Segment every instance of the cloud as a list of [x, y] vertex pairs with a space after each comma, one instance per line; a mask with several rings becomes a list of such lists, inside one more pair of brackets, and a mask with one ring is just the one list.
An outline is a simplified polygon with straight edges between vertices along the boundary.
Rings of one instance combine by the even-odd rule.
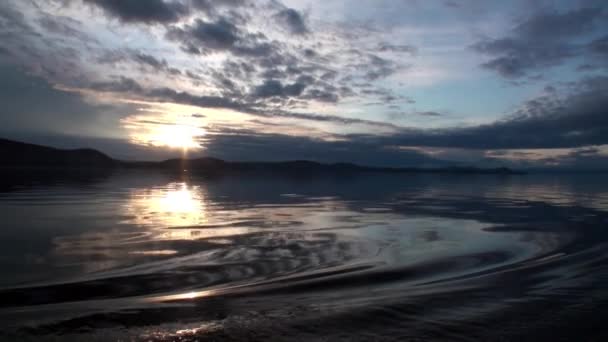
[[298, 96], [302, 94], [307, 85], [303, 83], [295, 83], [287, 85], [283, 85], [280, 81], [274, 80], [266, 80], [264, 83], [256, 87], [254, 91], [254, 96], [261, 97], [271, 97], [276, 96], [280, 97], [293, 96]]
[[180, 42], [182, 46], [182, 50], [188, 53], [198, 55], [204, 55], [215, 52], [229, 52], [236, 56], [256, 57], [279, 58], [276, 54], [276, 47], [268, 41], [262, 33], [255, 34], [243, 31], [227, 18], [221, 17], [213, 21], [206, 21], [202, 19], [198, 19], [192, 24], [181, 27], [173, 27], [168, 30], [167, 37], [171, 40]]
[[586, 147], [588, 148], [583, 148], [572, 151], [565, 156], [548, 158], [539, 161], [540, 163], [554, 167], [569, 168], [575, 168], [579, 170], [595, 170], [599, 169], [604, 170], [608, 169], [608, 155], [604, 154], [596, 147]]
[[306, 34], [310, 32], [306, 24], [305, 19], [297, 10], [290, 8], [286, 8], [277, 13], [275, 17], [280, 24], [284, 27], [291, 33], [297, 35], [302, 35]]
[[399, 134], [385, 137], [367, 137], [382, 145], [442, 147], [477, 149], [522, 149], [545, 148], [570, 148], [608, 144], [608, 116], [605, 111], [608, 106], [608, 76], [598, 76], [585, 79], [572, 85], [572, 90], [565, 94], [553, 93], [527, 101], [509, 117], [490, 124], [470, 127], [432, 130], [406, 129]]
[[141, 0], [83, 0], [83, 1], [97, 6], [105, 11], [110, 17], [115, 17], [124, 22], [135, 23], [139, 22], [148, 24], [157, 23], [166, 23], [175, 22], [188, 13], [188, 7], [182, 3], [177, 1], [153, 0], [139, 1]]
[[214, 15], [217, 14], [217, 9], [220, 7], [230, 7], [245, 6], [248, 1], [246, 0], [191, 0], [193, 8], [201, 10], [205, 12], [210, 15]]
[[53, 133], [90, 134], [101, 134], [116, 131], [110, 118], [128, 115], [133, 108], [127, 105], [116, 104], [110, 105], [91, 102], [78, 93], [56, 89], [43, 78], [30, 75], [15, 67], [0, 64], [0, 102], [4, 105], [0, 106], [0, 128], [4, 133], [33, 132]]
[[538, 13], [515, 26], [507, 36], [500, 38], [486, 38], [476, 43], [472, 46], [475, 51], [492, 57], [481, 65], [485, 68], [494, 71], [507, 78], [518, 78], [526, 75], [531, 71], [535, 71], [558, 65], [569, 59], [584, 55], [584, 50], [577, 41], [592, 33], [597, 27], [601, 28], [602, 8], [582, 8], [561, 13], [554, 11]]
[[441, 164], [441, 162], [429, 157], [422, 153], [409, 150], [399, 150], [387, 148], [380, 145], [371, 144], [361, 141], [328, 141], [302, 136], [294, 136], [279, 134], [264, 134], [256, 131], [242, 130], [230, 131], [223, 130], [216, 132], [212, 132], [211, 137], [203, 142], [206, 154], [216, 156], [230, 160], [241, 160], [258, 161], [262, 160], [277, 161], [301, 159], [332, 163], [338, 161], [356, 163], [364, 165], [391, 166], [428, 166]]
[[376, 49], [381, 52], [389, 52], [408, 53], [412, 55], [415, 55], [418, 51], [418, 50], [415, 46], [409, 45], [397, 45], [384, 42], [382, 42], [377, 45]]
[[391, 60], [390, 60], [374, 55], [371, 54], [367, 56], [368, 60], [368, 64], [362, 65], [363, 70], [367, 70], [365, 73], [365, 79], [369, 81], [373, 81], [384, 78], [388, 77], [400, 70], [401, 68], [398, 64]]
[[608, 35], [607, 35], [592, 41], [589, 43], [587, 47], [591, 54], [593, 58], [593, 62], [604, 67], [608, 67]]
[[67, 37], [71, 37], [76, 38], [84, 42], [89, 42], [94, 39], [85, 34], [81, 31], [82, 23], [78, 20], [71, 18], [63, 16], [53, 16], [48, 14], [38, 19], [38, 24], [48, 32], [54, 33], [60, 36]]
[[[121, 76], [117, 80], [91, 83], [83, 87], [97, 91], [119, 93], [124, 96], [131, 95], [149, 101], [165, 102], [190, 105], [206, 108], [214, 108], [229, 109], [255, 116], [269, 118], [287, 118], [318, 122], [329, 122], [343, 124], [357, 124], [395, 129], [399, 128], [393, 124], [377, 121], [312, 113], [291, 112], [281, 109], [261, 107], [259, 102], [247, 102], [242, 99], [231, 98], [223, 96], [217, 96], [195, 95], [184, 91], [180, 91], [165, 87], [146, 89], [133, 79]], [[297, 96], [299, 86], [293, 84], [285, 86], [274, 84], [276, 82], [267, 82], [261, 85], [263, 93], [256, 96], [261, 98], [279, 96]]]
[[423, 111], [421, 112], [416, 112], [417, 115], [433, 117], [444, 116], [441, 113], [433, 111]]
[[168, 37], [185, 42], [188, 46], [185, 50], [189, 52], [202, 53], [201, 47], [216, 50], [230, 50], [235, 46], [236, 42], [240, 40], [238, 28], [225, 18], [220, 18], [214, 22], [208, 22], [198, 18], [193, 25], [187, 26], [185, 29], [175, 28], [169, 31]]
[[[7, 14], [11, 21], [5, 25], [11, 36], [3, 54], [56, 84], [75, 89], [85, 82], [87, 87], [109, 92], [113, 86], [125, 90], [142, 85], [149, 87], [173, 89], [178, 92], [195, 86], [208, 99], [224, 97], [227, 103], [238, 103], [234, 108], [254, 109], [262, 112], [278, 108], [305, 111], [318, 105], [338, 105], [345, 101], [358, 102], [382, 101], [395, 103], [398, 96], [391, 90], [380, 88], [379, 82], [406, 67], [395, 57], [402, 53], [413, 54], [415, 47], [386, 42], [370, 45], [366, 39], [348, 36], [350, 30], [346, 33], [334, 28], [312, 32], [307, 26], [306, 17], [299, 12], [295, 15], [279, 2], [252, 3], [246, 0], [174, 0], [152, 1], [149, 9], [139, 9], [140, 3], [86, 0], [91, 5], [102, 8], [107, 17], [120, 19], [118, 25], [113, 24], [112, 29], [96, 35], [98, 28], [109, 23], [106, 17], [97, 17], [91, 23], [76, 16], [80, 22], [56, 15], [58, 6], [39, 6], [49, 16], [40, 18], [33, 14], [36, 10], [28, 11], [27, 16]], [[291, 38], [295, 34], [268, 24], [263, 17], [264, 11], [269, 11], [272, 15], [283, 12], [282, 18], [298, 31], [298, 17], [308, 34], [296, 42]], [[146, 41], [151, 35], [159, 35], [170, 43], [159, 41], [147, 47], [139, 44], [136, 49], [127, 41]], [[81, 0], [64, 0], [71, 5], [69, 11], [77, 11]], [[124, 34], [127, 40], [109, 38]], [[161, 27], [151, 28], [146, 25], [160, 23]], [[137, 80], [137, 85], [130, 83], [125, 79]], [[91, 65], [90, 60], [101, 64]]]

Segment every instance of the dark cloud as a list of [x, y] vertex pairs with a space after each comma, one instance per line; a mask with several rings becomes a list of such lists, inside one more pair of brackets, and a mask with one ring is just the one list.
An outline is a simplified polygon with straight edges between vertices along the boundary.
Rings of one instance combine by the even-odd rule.
[[151, 55], [139, 52], [140, 53], [134, 53], [132, 57], [134, 61], [138, 63], [143, 66], [151, 68], [154, 72], [166, 72], [172, 75], [180, 75], [181, 71], [175, 68], [170, 67], [165, 59], [158, 59]]
[[82, 23], [75, 19], [67, 17], [61, 16], [53, 16], [48, 14], [38, 19], [38, 23], [45, 31], [49, 32], [54, 33], [65, 38], [71, 37], [76, 38], [84, 42], [90, 42], [94, 40], [93, 38], [87, 35], [81, 31]]
[[307, 91], [303, 97], [305, 99], [320, 101], [320, 102], [335, 103], [339, 101], [339, 96], [337, 93], [330, 91], [322, 89], [314, 88], [316, 89], [311, 89]]
[[308, 58], [312, 58], [317, 56], [318, 54], [312, 49], [305, 49], [304, 51], [304, 55]]
[[[114, 81], [94, 82], [85, 86], [88, 88], [99, 91], [120, 93], [124, 96], [129, 95], [139, 97], [143, 99], [161, 102], [167, 102], [197, 106], [205, 108], [217, 108], [230, 109], [256, 116], [270, 118], [291, 118], [303, 120], [322, 122], [331, 122], [343, 124], [357, 124], [398, 129], [394, 124], [375, 121], [320, 114], [291, 112], [262, 106], [257, 102], [245, 102], [244, 99], [239, 99], [222, 96], [213, 96], [197, 95], [164, 87], [160, 88], [146, 89], [135, 80], [124, 77], [120, 77]], [[281, 85], [282, 96], [288, 96], [298, 94], [300, 85], [292, 84], [285, 86]], [[331, 101], [334, 94], [324, 94], [320, 90], [318, 94], [313, 92], [318, 98], [325, 96], [330, 98], [326, 101]], [[259, 98], [279, 96], [280, 95], [269, 95], [272, 90], [266, 88], [264, 96], [257, 94]], [[272, 88], [276, 85], [267, 85], [262, 87]], [[304, 96], [314, 96], [307, 92]]]
[[88, 84], [88, 88], [99, 91], [107, 92], [128, 93], [133, 93], [137, 94], [143, 92], [143, 88], [135, 80], [122, 76], [115, 81], [106, 81], [94, 82], [89, 85]]
[[388, 52], [386, 51], [395, 52], [408, 53], [414, 55], [416, 54], [418, 50], [415, 46], [407, 45], [396, 45], [384, 42], [382, 42], [377, 45], [376, 49], [381, 52]]
[[583, 8], [562, 13], [553, 11], [537, 14], [522, 22], [513, 28], [510, 35], [502, 38], [487, 38], [473, 45], [474, 50], [492, 57], [491, 59], [482, 64], [483, 67], [497, 72], [501, 75], [508, 78], [516, 78], [524, 76], [533, 71], [561, 64], [568, 59], [581, 56], [584, 52], [578, 41], [583, 35], [592, 33], [594, 29], [601, 26], [599, 23], [604, 11], [600, 8]]
[[136, 53], [134, 56], [134, 60], [142, 64], [144, 64], [152, 67], [157, 69], [161, 69], [167, 67], [167, 63], [164, 59], [160, 60], [155, 57], [154, 56], [143, 53]]
[[191, 0], [193, 8], [203, 11], [210, 15], [217, 14], [217, 9], [221, 7], [232, 7], [243, 6], [247, 4], [248, 0]]
[[[162, 58], [158, 58], [150, 54], [135, 50], [127, 49], [122, 50], [111, 50], [105, 51], [96, 58], [96, 61], [101, 64], [107, 64], [116, 67], [120, 63], [132, 63], [143, 72], [164, 73], [169, 77], [174, 76], [182, 75], [182, 72], [178, 69], [170, 66], [166, 60]], [[185, 76], [190, 77], [190, 74]]]
[[246, 129], [232, 130], [221, 129], [217, 132], [212, 132], [211, 137], [203, 142], [207, 154], [221, 157], [230, 160], [245, 160], [256, 161], [263, 160], [276, 161], [302, 159], [331, 163], [338, 161], [356, 163], [366, 165], [389, 166], [430, 166], [442, 163], [419, 152], [386, 148], [382, 146], [358, 141], [326, 141], [316, 138], [275, 134], [265, 134]]
[[363, 70], [366, 70], [365, 74], [365, 78], [369, 81], [373, 81], [390, 76], [395, 73], [401, 69], [401, 67], [393, 61], [388, 59], [382, 58], [373, 54], [368, 56], [369, 63], [361, 66]]
[[188, 7], [182, 3], [177, 1], [153, 0], [148, 0], [144, 1], [138, 0], [83, 0], [83, 1], [97, 6], [105, 11], [110, 17], [115, 17], [124, 22], [140, 22], [149, 24], [154, 23], [168, 23], [177, 21], [179, 18], [188, 13]]
[[600, 54], [603, 58], [608, 58], [608, 36], [604, 36], [595, 40], [590, 43], [589, 44], [589, 48], [592, 53]]
[[240, 39], [237, 27], [223, 17], [214, 22], [207, 22], [198, 18], [192, 26], [187, 26], [184, 30], [175, 28], [169, 32], [169, 37], [184, 41], [189, 45], [188, 50], [202, 52], [201, 48], [206, 48], [214, 50], [229, 50], [235, 46], [236, 42]]
[[554, 167], [561, 168], [570, 168], [580, 170], [606, 170], [608, 167], [608, 155], [602, 154], [600, 152], [596, 147], [588, 147], [586, 148], [576, 149], [565, 156], [548, 158], [540, 160], [540, 163]]
[[588, 78], [573, 85], [573, 89], [568, 95], [552, 93], [526, 102], [522, 107], [510, 116], [491, 124], [462, 128], [432, 130], [408, 129], [397, 135], [382, 138], [374, 137], [370, 138], [378, 143], [386, 145], [440, 147], [454, 147], [474, 149], [520, 149], [543, 148], [569, 148], [608, 144], [608, 116], [605, 111], [608, 106], [608, 77], [600, 76]]
[[214, 52], [230, 52], [236, 56], [254, 57], [279, 58], [275, 53], [277, 48], [272, 43], [268, 42], [263, 34], [258, 33], [256, 34], [243, 31], [228, 19], [229, 18], [221, 17], [214, 21], [206, 21], [198, 18], [193, 24], [182, 27], [174, 27], [168, 30], [167, 37], [171, 40], [176, 41], [181, 43], [183, 51], [193, 54], [208, 54]]
[[286, 8], [277, 13], [275, 17], [280, 24], [287, 29], [290, 33], [298, 35], [306, 34], [310, 32], [306, 24], [305, 19], [300, 12], [294, 9], [290, 8]]
[[264, 83], [258, 86], [254, 89], [253, 95], [257, 97], [261, 97], [263, 98], [276, 96], [281, 97], [300, 96], [308, 84], [303, 83], [303, 82], [284, 85], [279, 81], [275, 80], [266, 80]]
[[432, 117], [435, 117], [442, 116], [444, 115], [438, 112], [432, 111], [423, 111], [421, 112], [416, 112], [417, 115]]
[[[128, 115], [131, 109], [127, 106], [98, 104], [87, 101], [81, 94], [57, 89], [43, 78], [30, 75], [15, 67], [0, 64], [0, 115], [0, 130], [5, 133], [32, 132], [84, 134], [111, 132], [116, 130], [115, 125], [111, 124], [110, 118], [115, 117], [117, 122], [119, 117]], [[110, 121], [110, 126], [105, 125]]]

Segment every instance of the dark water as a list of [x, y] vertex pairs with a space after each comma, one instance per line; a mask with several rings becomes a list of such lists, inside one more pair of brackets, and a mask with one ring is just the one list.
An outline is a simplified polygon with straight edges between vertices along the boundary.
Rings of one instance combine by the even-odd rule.
[[349, 178], [267, 179], [259, 177], [209, 179], [134, 172], [69, 179], [51, 178], [36, 181], [8, 178], [0, 187], [0, 339], [11, 341], [110, 341], [285, 340], [328, 341], [351, 340], [446, 341], [607, 341], [608, 337], [608, 184], [604, 175], [537, 175], [499, 176], [381, 175]]

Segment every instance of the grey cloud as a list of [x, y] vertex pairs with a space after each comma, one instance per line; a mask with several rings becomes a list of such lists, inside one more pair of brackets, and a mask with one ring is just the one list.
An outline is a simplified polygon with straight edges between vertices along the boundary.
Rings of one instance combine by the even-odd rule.
[[564, 37], [575, 37], [592, 29], [595, 24], [596, 19], [601, 18], [603, 9], [601, 8], [582, 8], [562, 13], [554, 11], [542, 13], [536, 15], [517, 26], [514, 31], [520, 37], [534, 37], [534, 39], [556, 40], [560, 40]]
[[151, 55], [150, 55], [143, 53], [137, 53], [134, 55], [134, 59], [139, 62], [150, 66], [154, 68], [161, 69], [167, 67], [167, 63], [164, 59], [160, 60]]
[[[72, 30], [76, 30], [76, 21], [63, 18], [49, 16], [41, 12], [42, 21], [37, 21], [38, 25], [32, 25], [28, 18], [22, 13], [9, 1], [0, 2], [0, 40], [6, 50], [6, 60], [14, 64], [36, 72], [36, 74], [63, 82], [69, 82], [82, 77], [80, 63], [81, 65], [82, 51], [69, 42], [69, 38], [44, 35], [38, 26], [46, 25], [60, 31], [68, 28], [59, 23], [65, 24], [69, 22]], [[84, 33], [78, 34], [74, 32], [73, 38], [86, 40], [90, 48], [98, 43], [93, 39], [84, 39]]]
[[175, 68], [169, 66], [165, 59], [158, 59], [151, 55], [139, 52], [132, 55], [133, 60], [141, 65], [147, 66], [152, 68], [156, 72], [163, 71], [168, 73], [172, 75], [180, 75], [181, 71]]
[[594, 147], [585, 147], [576, 149], [563, 156], [544, 158], [539, 158], [536, 162], [534, 166], [539, 167], [548, 166], [554, 169], [576, 169], [577, 171], [586, 170], [590, 171], [597, 170], [605, 171], [608, 167], [608, 155], [601, 154], [600, 150]]
[[247, 1], [245, 0], [191, 0], [193, 7], [200, 10], [212, 15], [217, 13], [217, 7], [234, 7], [246, 5]]
[[417, 53], [418, 49], [416, 47], [409, 45], [397, 45], [384, 42], [378, 44], [376, 48], [378, 51], [385, 52], [389, 51], [391, 52], [395, 52], [408, 53], [413, 55]]
[[300, 35], [306, 34], [310, 32], [306, 24], [304, 17], [297, 10], [290, 8], [286, 8], [277, 13], [275, 17], [289, 32], [293, 34]]
[[95, 82], [89, 85], [88, 84], [88, 88], [99, 91], [114, 92], [143, 93], [143, 88], [135, 80], [122, 76], [116, 81], [105, 81]]
[[339, 98], [338, 94], [334, 92], [329, 91], [321, 89], [309, 89], [305, 94], [303, 98], [323, 102], [333, 103], [338, 102]]
[[224, 18], [221, 18], [214, 22], [208, 22], [201, 19], [197, 19], [194, 24], [183, 29], [178, 28], [174, 28], [169, 31], [168, 36], [170, 39], [180, 40], [185, 43], [187, 47], [187, 51], [192, 51], [198, 53], [203, 53], [202, 48], [221, 50], [228, 50], [232, 48], [239, 39], [237, 27]]
[[510, 38], [504, 38], [479, 42], [474, 45], [474, 49], [485, 54], [497, 56], [482, 64], [483, 67], [497, 72], [501, 75], [508, 78], [514, 78], [523, 76], [531, 70], [541, 67], [547, 67], [556, 65], [568, 58], [578, 55], [578, 48], [573, 45], [565, 43], [559, 43], [527, 41]]
[[319, 139], [278, 134], [265, 134], [254, 131], [243, 129], [235, 131], [229, 131], [222, 129], [211, 136], [204, 144], [208, 154], [231, 160], [247, 160], [254, 161], [264, 160], [275, 161], [301, 159], [332, 163], [338, 161], [356, 163], [366, 165], [391, 166], [424, 166], [435, 165], [439, 162], [419, 152], [389, 149], [379, 145], [362, 142], [356, 140], [339, 142], [331, 141], [324, 141]]
[[143, 71], [147, 72], [151, 71], [157, 73], [165, 73], [170, 76], [182, 75], [182, 72], [178, 69], [170, 66], [165, 59], [160, 59], [152, 55], [136, 50], [124, 49], [126, 50], [113, 50], [105, 51], [96, 58], [97, 63], [114, 65], [121, 62], [129, 62], [133, 63]]
[[[107, 92], [118, 92], [124, 95], [128, 94], [154, 101], [193, 105], [205, 108], [219, 108], [230, 109], [256, 116], [269, 118], [273, 117], [292, 118], [304, 120], [323, 122], [332, 122], [344, 124], [358, 124], [391, 128], [395, 129], [399, 128], [393, 124], [369, 120], [350, 118], [330, 115], [290, 112], [278, 109], [271, 109], [264, 107], [260, 107], [257, 102], [249, 103], [223, 96], [213, 96], [195, 95], [190, 93], [167, 88], [160, 88], [146, 89], [134, 80], [124, 77], [120, 77], [115, 81], [96, 82], [86, 85], [90, 89]], [[326, 94], [320, 90], [307, 91], [303, 96], [310, 96], [322, 100], [327, 97], [326, 101], [334, 101], [335, 94]], [[285, 85], [281, 88], [285, 97], [287, 93], [295, 93], [299, 92], [298, 86], [292, 85], [286, 86], [289, 90], [285, 90]]]
[[244, 111], [247, 109], [243, 105], [228, 98], [216, 96], [199, 96], [167, 88], [157, 88], [152, 90], [141, 91], [140, 93], [145, 96], [160, 101], [194, 105], [206, 108], [223, 108]]
[[14, 8], [8, 2], [6, 3], [0, 4], [0, 29], [1, 27], [4, 35], [12, 31], [13, 32], [19, 31], [24, 32], [31, 32], [31, 27], [25, 22], [25, 18], [23, 14], [18, 10]]
[[88, 102], [80, 93], [61, 90], [57, 89], [43, 78], [29, 75], [25, 72], [13, 66], [0, 65], [0, 102], [4, 105], [0, 106], [0, 130], [11, 133], [28, 132], [86, 134], [116, 131], [115, 127], [106, 126], [106, 123], [111, 122], [108, 118], [115, 116], [128, 115], [132, 109], [128, 106], [116, 105], [105, 105]]
[[598, 27], [603, 14], [603, 8], [582, 8], [562, 13], [554, 12], [544, 12], [533, 16], [514, 27], [509, 36], [498, 38], [489, 38], [481, 40], [472, 46], [475, 51], [492, 57], [488, 61], [482, 64], [483, 67], [497, 72], [505, 78], [517, 78], [525, 76], [531, 71], [558, 65], [569, 59], [581, 56], [584, 52], [578, 41], [583, 35], [591, 33]]
[[400, 68], [396, 63], [390, 60], [374, 55], [368, 55], [369, 63], [370, 64], [362, 65], [366, 70], [365, 77], [368, 81], [374, 81], [379, 79], [388, 77], [398, 71]]
[[305, 49], [304, 51], [304, 55], [309, 58], [312, 58], [317, 56], [317, 55], [316, 51], [315, 51], [311, 49]]
[[52, 16], [47, 14], [38, 20], [38, 24], [48, 32], [52, 32], [65, 38], [70, 37], [74, 37], [84, 42], [90, 42], [95, 39], [87, 35], [80, 30], [82, 23], [75, 19], [67, 17], [59, 16]]
[[298, 82], [286, 85], [283, 85], [280, 81], [274, 80], [266, 80], [264, 83], [256, 87], [255, 88], [253, 94], [258, 97], [271, 97], [276, 96], [280, 97], [293, 96], [298, 96], [302, 94], [307, 85], [301, 82], [299, 84]]
[[416, 112], [417, 115], [426, 116], [435, 117], [439, 116], [443, 116], [444, 115], [438, 112], [432, 111], [423, 111], [421, 112]]
[[[431, 118], [432, 117], [439, 117], [444, 116], [444, 114], [434, 111], [415, 111], [413, 112], [392, 112], [387, 114], [387, 117], [392, 120], [399, 120], [407, 118], [411, 118], [412, 115], [415, 115], [427, 117]], [[396, 110], [400, 110], [402, 108], [399, 106], [389, 106], [389, 108]]]
[[242, 31], [227, 18], [221, 17], [214, 21], [206, 21], [198, 18], [192, 25], [187, 25], [182, 28], [178, 27], [173, 27], [167, 31], [167, 37], [171, 40], [182, 43], [182, 50], [188, 53], [195, 54], [206, 54], [217, 51], [220, 52], [230, 52], [235, 56], [265, 57], [269, 58], [276, 56], [275, 51], [277, 48], [272, 44], [266, 41], [263, 34], [255, 34]]
[[568, 148], [608, 144], [608, 117], [605, 112], [608, 107], [608, 77], [600, 76], [588, 78], [573, 85], [574, 89], [569, 95], [550, 94], [528, 101], [512, 115], [495, 123], [465, 128], [458, 128], [435, 130], [405, 130], [398, 135], [382, 138], [370, 138], [382, 140], [387, 145], [442, 147], [455, 147], [477, 149], [515, 149], [538, 148]]
[[605, 58], [608, 57], [608, 35], [603, 37], [602, 37], [590, 42], [588, 46], [591, 52], [602, 55], [604, 59]]
[[177, 1], [153, 0], [148, 0], [144, 1], [138, 0], [82, 0], [97, 6], [102, 9], [110, 16], [115, 17], [124, 22], [140, 22], [149, 24], [154, 23], [168, 23], [177, 21], [179, 18], [188, 13], [188, 7], [182, 3]]

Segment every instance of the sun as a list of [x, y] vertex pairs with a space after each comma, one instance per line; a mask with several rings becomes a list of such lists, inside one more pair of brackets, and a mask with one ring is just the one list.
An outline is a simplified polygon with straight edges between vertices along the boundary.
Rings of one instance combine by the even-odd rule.
[[144, 119], [136, 118], [131, 122], [125, 122], [125, 127], [130, 130], [130, 139], [132, 143], [140, 145], [149, 146], [171, 148], [186, 150], [194, 150], [204, 148], [201, 144], [202, 137], [206, 135], [206, 130], [196, 125], [183, 124], [179, 123], [151, 123]]
[[209, 127], [208, 114], [202, 114], [194, 107], [165, 104], [162, 105], [156, 104], [145, 103], [137, 110], [143, 114], [134, 113], [126, 117], [121, 119], [121, 125], [126, 131], [129, 137], [130, 142], [136, 145], [161, 148], [166, 149], [180, 149], [184, 151], [201, 149], [205, 148], [206, 136], [210, 133], [206, 130]]
[[165, 125], [161, 126], [154, 132], [153, 132], [149, 138], [149, 143], [156, 146], [166, 146], [171, 148], [192, 149], [197, 149], [201, 148], [200, 143], [196, 141], [198, 137], [205, 135], [205, 131], [201, 128], [192, 126], [175, 124], [176, 125]]

